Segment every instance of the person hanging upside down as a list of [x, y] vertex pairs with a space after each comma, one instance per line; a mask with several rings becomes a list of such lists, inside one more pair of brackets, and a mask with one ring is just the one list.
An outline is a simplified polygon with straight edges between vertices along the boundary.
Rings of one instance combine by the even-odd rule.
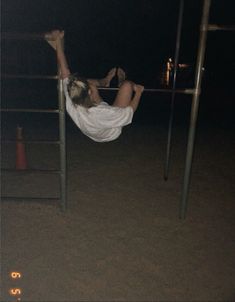
[[[84, 134], [96, 142], [106, 142], [114, 140], [120, 136], [123, 127], [131, 123], [133, 118], [133, 115], [139, 104], [144, 88], [142, 85], [138, 85], [130, 81], [125, 80], [125, 72], [120, 68], [116, 69], [116, 68], [111, 69], [105, 77], [101, 79], [85, 79], [71, 73], [69, 69], [62, 45], [61, 40], [64, 35], [63, 31], [55, 30], [45, 35], [45, 38], [50, 45], [55, 49], [57, 55], [57, 59], [60, 70], [60, 75], [63, 80], [64, 91], [66, 99], [66, 109], [71, 118]], [[117, 72], [119, 82], [119, 89], [112, 106], [102, 100], [97, 87], [109, 87], [110, 82]]]

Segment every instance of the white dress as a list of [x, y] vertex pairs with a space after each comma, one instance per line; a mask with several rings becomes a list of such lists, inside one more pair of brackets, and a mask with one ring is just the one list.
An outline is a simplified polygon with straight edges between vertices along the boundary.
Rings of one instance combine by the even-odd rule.
[[111, 106], [107, 103], [102, 101], [101, 103], [96, 106], [89, 108], [89, 109], [79, 105], [74, 106], [69, 96], [67, 86], [68, 82], [68, 78], [63, 79], [63, 86], [66, 99], [66, 109], [71, 118], [80, 129], [83, 133], [93, 140], [97, 142], [104, 142], [111, 141], [117, 139], [120, 135], [122, 131], [122, 127], [131, 124], [134, 112], [132, 107], [130, 106], [123, 108]]

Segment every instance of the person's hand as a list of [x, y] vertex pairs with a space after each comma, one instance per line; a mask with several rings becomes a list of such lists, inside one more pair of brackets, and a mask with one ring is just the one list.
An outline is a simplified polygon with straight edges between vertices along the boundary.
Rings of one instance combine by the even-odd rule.
[[55, 49], [53, 50], [57, 50], [58, 44], [61, 44], [61, 40], [64, 36], [64, 31], [56, 30], [54, 30], [45, 34], [45, 38], [51, 47]]
[[64, 31], [57, 30], [53, 30], [53, 31], [46, 33], [45, 36], [46, 39], [56, 41], [58, 39], [62, 39], [64, 36]]
[[143, 85], [135, 84], [134, 84], [133, 88], [134, 92], [141, 95], [142, 94], [144, 90], [144, 86]]

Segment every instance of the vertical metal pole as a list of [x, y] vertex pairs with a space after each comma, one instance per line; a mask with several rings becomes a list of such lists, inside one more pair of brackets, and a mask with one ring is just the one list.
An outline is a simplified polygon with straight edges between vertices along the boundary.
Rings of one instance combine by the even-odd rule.
[[191, 112], [190, 125], [188, 137], [187, 149], [186, 158], [184, 179], [183, 184], [182, 197], [180, 205], [180, 218], [183, 219], [185, 218], [186, 214], [188, 200], [189, 186], [191, 175], [192, 161], [194, 148], [195, 136], [196, 124], [198, 115], [199, 99], [201, 87], [202, 74], [202, 70], [204, 62], [206, 43], [208, 24], [209, 15], [210, 7], [211, 0], [204, 0], [202, 16], [201, 22], [199, 44], [198, 49], [196, 69], [195, 78], [195, 87], [192, 102]]
[[[65, 120], [65, 99], [63, 91], [63, 84], [62, 79], [58, 78], [58, 88], [59, 110], [59, 121], [60, 151], [60, 204], [63, 211], [65, 211], [67, 207], [67, 181], [66, 160], [66, 141]], [[60, 74], [60, 70], [58, 68], [58, 75]], [[64, 48], [64, 39], [62, 42]]]
[[164, 172], [164, 180], [168, 180], [170, 161], [171, 149], [172, 133], [173, 123], [174, 113], [175, 95], [176, 81], [178, 66], [179, 55], [180, 45], [182, 26], [183, 15], [184, 5], [184, 0], [180, 0], [179, 14], [178, 21], [177, 31], [176, 44], [175, 50], [174, 65], [173, 84], [172, 89], [171, 102], [170, 113], [168, 129], [167, 145], [166, 152], [166, 160]]

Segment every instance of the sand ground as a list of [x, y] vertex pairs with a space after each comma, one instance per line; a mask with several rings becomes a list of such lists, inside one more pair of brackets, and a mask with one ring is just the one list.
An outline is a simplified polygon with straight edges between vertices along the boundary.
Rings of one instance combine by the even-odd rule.
[[[234, 131], [230, 128], [203, 126], [198, 130], [187, 216], [185, 220], [178, 219], [182, 183], [187, 132], [184, 126], [177, 126], [174, 131], [173, 148], [169, 181], [165, 182], [163, 176], [166, 136], [166, 128], [161, 125], [133, 125], [126, 128], [119, 140], [106, 144], [96, 144], [74, 129], [68, 131], [67, 137], [68, 181], [68, 211], [62, 214], [57, 203], [41, 202], [2, 202], [1, 211], [1, 245], [2, 301], [16, 301], [17, 297], [24, 301], [197, 301], [235, 301], [235, 208]], [[56, 175], [24, 174], [2, 174], [2, 193], [7, 194], [43, 196], [56, 196], [58, 189], [58, 180]], [[28, 165], [54, 167], [58, 164], [55, 147], [31, 145], [27, 147]], [[10, 150], [2, 154], [4, 163], [14, 164], [14, 158]], [[9, 296], [9, 289], [21, 288], [22, 294], [15, 297]], [[12, 279], [9, 274], [13, 271], [22, 273], [21, 279]]]

